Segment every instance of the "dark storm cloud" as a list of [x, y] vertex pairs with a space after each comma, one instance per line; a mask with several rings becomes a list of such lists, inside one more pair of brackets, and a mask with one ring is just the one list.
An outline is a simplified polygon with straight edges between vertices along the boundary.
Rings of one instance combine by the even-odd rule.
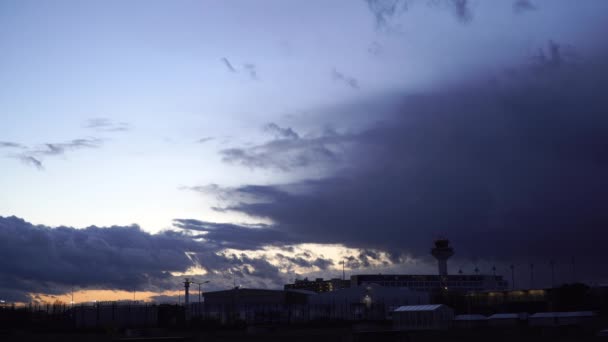
[[352, 88], [353, 89], [359, 89], [359, 86], [358, 81], [356, 78], [346, 75], [343, 73], [338, 71], [334, 68], [331, 75], [333, 80], [336, 81], [340, 82]]
[[513, 11], [518, 14], [534, 10], [538, 9], [537, 8], [530, 0], [518, 0], [513, 3]]
[[115, 122], [107, 118], [92, 118], [87, 121], [83, 126], [86, 128], [92, 129], [96, 131], [103, 132], [123, 132], [131, 130], [131, 125], [127, 123], [123, 122]]
[[295, 242], [295, 240], [284, 233], [276, 230], [266, 225], [241, 225], [222, 223], [214, 223], [191, 219], [174, 219], [174, 227], [204, 233], [193, 236], [196, 238], [202, 238], [215, 245], [222, 248], [230, 248], [242, 250], [255, 250], [265, 246], [274, 245], [283, 245]]
[[[274, 286], [281, 285], [279, 269], [262, 258], [223, 253], [222, 249], [229, 247], [250, 247], [254, 244], [262, 245], [261, 240], [267, 239], [269, 243], [277, 241], [277, 237], [242, 231], [253, 228], [221, 226], [192, 220], [179, 220], [179, 224], [190, 229], [207, 232], [204, 242], [195, 241], [197, 236], [182, 232], [168, 231], [152, 234], [143, 231], [137, 226], [114, 226], [106, 228], [92, 227], [77, 229], [66, 227], [51, 228], [44, 226], [36, 226], [16, 217], [0, 217], [0, 298], [12, 301], [30, 301], [29, 293], [59, 294], [69, 292], [72, 286], [79, 288], [96, 288], [129, 290], [138, 289], [154, 290], [177, 289], [182, 278], [172, 276], [169, 272], [183, 272], [193, 266], [200, 266], [210, 273], [205, 277], [214, 282], [214, 287], [220, 288], [226, 285], [220, 275], [226, 271], [243, 272], [245, 267], [249, 267], [249, 274], [239, 281], [245, 285], [252, 284]], [[227, 233], [235, 234], [233, 239]]]
[[[499, 78], [492, 82], [471, 82], [452, 89], [405, 97], [400, 109], [389, 113], [373, 112], [373, 115], [385, 117], [387, 121], [357, 134], [334, 137], [347, 139], [358, 153], [337, 156], [347, 158], [352, 167], [341, 166], [331, 177], [279, 186], [248, 186], [235, 189], [234, 193], [251, 198], [259, 195], [264, 201], [235, 202], [225, 209], [271, 219], [279, 230], [306, 242], [341, 243], [356, 247], [403, 251], [426, 257], [430, 242], [437, 234], [447, 235], [453, 242], [461, 256], [500, 260], [537, 260], [576, 254], [587, 266], [608, 261], [608, 250], [596, 248], [598, 240], [608, 239], [604, 229], [608, 222], [608, 212], [604, 207], [608, 200], [608, 134], [608, 99], [599, 91], [608, 80], [608, 66], [601, 57], [582, 64], [567, 64], [551, 42], [546, 62], [520, 68], [516, 76]], [[297, 187], [299, 191], [289, 191], [289, 187]]]
[[144, 232], [135, 226], [102, 228], [92, 227], [84, 229], [77, 229], [65, 227], [53, 228], [42, 226], [35, 226], [16, 217], [0, 218], [0, 275], [7, 281], [0, 285], [0, 292], [10, 289], [31, 292], [53, 293], [74, 285], [81, 287], [97, 286], [131, 290], [146, 285], [151, 281], [161, 282], [170, 277], [169, 271], [183, 271], [192, 264], [183, 252], [196, 248], [196, 244], [189, 237], [175, 233], [165, 233], [154, 235]]
[[220, 151], [224, 162], [238, 164], [252, 168], [262, 168], [275, 169], [283, 171], [287, 171], [312, 165], [326, 164], [335, 162], [341, 153], [348, 145], [348, 140], [344, 137], [339, 137], [331, 132], [324, 132], [324, 134], [319, 136], [301, 138], [300, 135], [290, 128], [282, 128], [272, 123], [264, 128], [275, 135], [275, 139], [262, 144], [251, 147], [225, 149]]

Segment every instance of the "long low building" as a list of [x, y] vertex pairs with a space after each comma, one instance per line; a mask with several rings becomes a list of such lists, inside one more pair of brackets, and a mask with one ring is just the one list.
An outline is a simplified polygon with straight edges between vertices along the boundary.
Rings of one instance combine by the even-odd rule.
[[396, 274], [362, 274], [351, 276], [351, 287], [375, 283], [376, 284], [387, 287], [405, 287], [419, 291], [431, 291], [443, 289], [445, 290], [466, 292], [475, 291], [500, 290], [506, 290], [509, 283], [505, 281], [502, 276], [494, 275], [418, 275]]
[[427, 330], [446, 330], [451, 326], [454, 315], [453, 309], [443, 304], [434, 304], [430, 305], [419, 305], [403, 306], [396, 309], [393, 313], [393, 326], [395, 330], [404, 331]]
[[309, 297], [309, 304], [311, 311], [311, 318], [318, 319], [326, 319], [330, 318], [347, 320], [372, 319], [380, 319], [378, 320], [390, 319], [392, 313], [395, 308], [406, 305], [418, 305], [427, 304], [431, 301], [429, 294], [425, 292], [414, 291], [404, 288], [384, 287], [377, 284], [369, 284], [369, 285], [346, 288], [330, 292], [322, 293]]
[[582, 326], [592, 324], [596, 318], [596, 313], [589, 311], [579, 311], [577, 312], [540, 312], [529, 316], [528, 321], [530, 326], [537, 327], [547, 327], [570, 326]]
[[295, 290], [291, 291], [287, 290], [253, 289], [241, 288], [235, 288], [228, 290], [208, 292], [204, 293], [204, 307], [201, 314], [207, 318], [216, 318], [225, 323], [233, 323], [237, 321], [244, 321], [250, 323], [280, 323], [304, 320], [308, 318], [307, 310], [308, 297], [317, 294], [309, 291]]

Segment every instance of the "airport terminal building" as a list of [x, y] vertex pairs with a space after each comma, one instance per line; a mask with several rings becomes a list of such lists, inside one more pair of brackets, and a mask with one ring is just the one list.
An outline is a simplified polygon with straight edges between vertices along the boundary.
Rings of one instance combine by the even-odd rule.
[[446, 290], [462, 292], [496, 290], [506, 290], [509, 284], [504, 280], [502, 276], [486, 275], [415, 275], [393, 274], [363, 274], [361, 275], [355, 275], [351, 276], [351, 287], [359, 286], [369, 284], [376, 284], [387, 287], [405, 287], [417, 291], [434, 291], [443, 289]]

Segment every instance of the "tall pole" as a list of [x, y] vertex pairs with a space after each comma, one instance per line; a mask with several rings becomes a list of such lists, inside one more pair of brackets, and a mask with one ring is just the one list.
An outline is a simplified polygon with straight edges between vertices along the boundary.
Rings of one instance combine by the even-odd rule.
[[510, 266], [512, 277], [512, 288], [514, 291], [515, 287], [515, 275], [514, 271], [515, 267], [514, 264], [511, 264]]
[[343, 258], [342, 263], [342, 272], [343, 270], [342, 280], [345, 280], [345, 261]]
[[534, 279], [533, 275], [534, 265], [532, 262], [530, 265], [530, 289], [532, 289], [534, 285]]
[[552, 258], [552, 260], [550, 260], [551, 272], [551, 287], [554, 288], [555, 286], [555, 275], [554, 270], [555, 262]]

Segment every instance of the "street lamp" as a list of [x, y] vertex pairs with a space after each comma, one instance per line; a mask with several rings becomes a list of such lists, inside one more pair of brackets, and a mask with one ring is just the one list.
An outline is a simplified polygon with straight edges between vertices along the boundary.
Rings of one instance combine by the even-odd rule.
[[210, 281], [206, 280], [208, 281], [198, 282], [191, 281], [191, 283], [197, 284], [198, 286], [198, 310], [200, 315], [201, 303], [201, 285], [209, 283]]

